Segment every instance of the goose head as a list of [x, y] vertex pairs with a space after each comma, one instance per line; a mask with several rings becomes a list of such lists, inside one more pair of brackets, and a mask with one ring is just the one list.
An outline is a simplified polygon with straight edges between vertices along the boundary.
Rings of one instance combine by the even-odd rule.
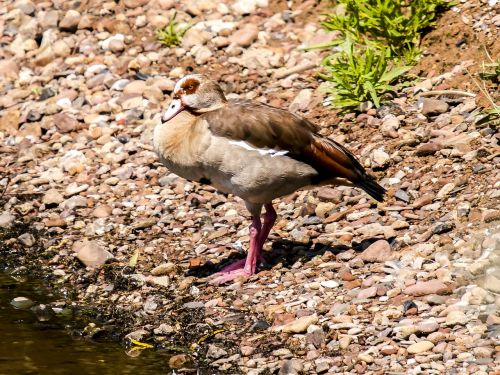
[[217, 83], [200, 74], [193, 74], [182, 77], [175, 85], [172, 97], [173, 98], [167, 110], [162, 117], [165, 123], [173, 118], [182, 111], [186, 110], [194, 114], [200, 114], [217, 109], [224, 105], [227, 101], [221, 88]]

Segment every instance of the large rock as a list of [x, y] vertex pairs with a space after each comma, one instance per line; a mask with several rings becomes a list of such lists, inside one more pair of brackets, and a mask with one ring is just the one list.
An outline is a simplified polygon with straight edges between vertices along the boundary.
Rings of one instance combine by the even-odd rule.
[[436, 280], [423, 281], [419, 282], [404, 289], [403, 292], [405, 294], [415, 296], [422, 296], [432, 294], [449, 294], [451, 291], [450, 286], [439, 280], [435, 279]]
[[275, 331], [280, 331], [286, 333], [301, 333], [305, 332], [310, 325], [315, 324], [318, 320], [318, 316], [315, 314], [307, 316], [304, 316], [284, 325], [275, 327]]
[[423, 98], [419, 106], [420, 106], [422, 113], [423, 114], [427, 116], [430, 115], [435, 115], [447, 112], [448, 111], [449, 105], [445, 102], [441, 100], [429, 98]]
[[430, 350], [435, 346], [432, 342], [424, 340], [411, 345], [407, 348], [407, 352], [411, 354], [417, 354], [429, 351]]
[[79, 242], [74, 244], [73, 249], [76, 253], [77, 258], [87, 267], [97, 267], [103, 265], [108, 259], [112, 259], [113, 255], [108, 251], [101, 246], [95, 241], [89, 241], [87, 242]]
[[49, 189], [44, 195], [42, 199], [42, 202], [46, 205], [57, 205], [63, 202], [64, 198], [62, 194], [60, 193], [55, 189]]
[[359, 258], [366, 262], [384, 262], [392, 258], [392, 253], [391, 248], [389, 244], [386, 240], [378, 240], [366, 248], [359, 256]]

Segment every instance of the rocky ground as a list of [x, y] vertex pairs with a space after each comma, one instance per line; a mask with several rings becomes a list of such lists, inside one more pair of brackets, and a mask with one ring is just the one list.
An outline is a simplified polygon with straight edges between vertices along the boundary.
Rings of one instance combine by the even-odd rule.
[[[0, 4], [0, 151], [1, 197], [0, 230], [2, 263], [14, 274], [33, 274], [46, 278], [61, 298], [51, 306], [57, 312], [70, 306], [91, 320], [82, 335], [118, 334], [126, 346], [134, 339], [170, 353], [169, 366], [178, 372], [284, 374], [347, 373], [370, 374], [498, 374], [500, 370], [499, 337], [500, 276], [499, 137], [496, 127], [475, 124], [486, 97], [470, 81], [485, 57], [471, 52], [481, 40], [495, 59], [500, 22], [496, 1], [463, 1], [444, 15], [447, 27], [453, 24], [470, 39], [456, 44], [435, 32], [423, 41], [427, 52], [415, 70], [423, 79], [395, 96], [389, 104], [362, 114], [340, 116], [323, 105], [328, 100], [315, 76], [322, 52], [300, 50], [295, 47], [328, 41], [334, 36], [319, 29], [318, 18], [330, 3], [253, 0], [224, 1], [200, 0], [179, 4], [174, 0], [74, 1], [17, 1]], [[231, 259], [243, 257], [248, 244], [248, 216], [242, 201], [172, 175], [159, 162], [151, 147], [152, 131], [168, 101], [176, 79], [191, 71], [206, 73], [220, 82], [228, 96], [257, 99], [301, 114], [320, 125], [321, 132], [347, 145], [389, 191], [387, 202], [378, 205], [358, 189], [326, 187], [297, 193], [275, 202], [279, 218], [266, 247], [266, 265], [252, 279], [222, 287], [207, 285], [206, 278]], [[154, 38], [154, 29], [165, 26], [176, 10], [178, 21], [193, 24], [178, 48], [162, 47]], [[434, 91], [458, 88], [477, 95], [440, 95]]]

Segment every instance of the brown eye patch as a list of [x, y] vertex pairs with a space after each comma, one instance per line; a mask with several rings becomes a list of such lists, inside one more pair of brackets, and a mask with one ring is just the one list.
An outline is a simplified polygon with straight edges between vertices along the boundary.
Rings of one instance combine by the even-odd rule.
[[188, 79], [181, 85], [181, 89], [184, 91], [185, 94], [189, 95], [194, 93], [198, 88], [200, 84], [200, 82], [196, 79]]

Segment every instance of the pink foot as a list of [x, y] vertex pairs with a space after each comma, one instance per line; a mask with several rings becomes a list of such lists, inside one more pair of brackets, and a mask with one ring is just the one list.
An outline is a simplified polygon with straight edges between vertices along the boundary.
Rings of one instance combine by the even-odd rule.
[[234, 280], [241, 277], [246, 279], [247, 278], [251, 276], [251, 273], [246, 271], [244, 267], [241, 267], [241, 268], [226, 272], [217, 273], [216, 275], [221, 275], [214, 279], [209, 282], [209, 284], [216, 285], [223, 284]]
[[240, 278], [248, 278], [256, 273], [257, 264], [263, 262], [263, 258], [261, 255], [262, 248], [276, 219], [276, 213], [271, 204], [265, 204], [266, 212], [264, 216], [264, 226], [262, 226], [260, 219], [260, 211], [262, 207], [261, 205], [254, 206], [256, 205], [246, 204], [252, 214], [252, 223], [250, 226], [250, 241], [248, 254], [246, 259], [237, 261], [223, 268], [222, 271], [216, 274], [214, 279], [210, 281], [210, 284], [221, 284]]
[[[239, 269], [244, 268], [246, 261], [246, 259], [242, 259], [237, 261], [236, 261], [222, 268], [220, 272], [216, 273], [219, 274], [226, 273]], [[263, 259], [262, 255], [258, 254], [257, 256], [257, 260], [258, 264], [260, 263], [264, 263], [264, 259]]]

